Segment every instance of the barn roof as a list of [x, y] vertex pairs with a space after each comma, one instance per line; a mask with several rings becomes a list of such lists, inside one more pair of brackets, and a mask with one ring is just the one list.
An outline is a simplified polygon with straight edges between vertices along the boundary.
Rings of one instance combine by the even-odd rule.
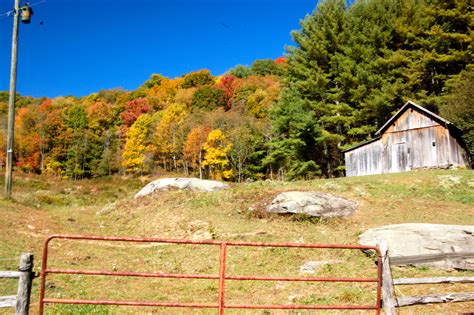
[[372, 139], [367, 141], [365, 141], [354, 146], [348, 149], [342, 151], [342, 153], [345, 153], [353, 150], [366, 145], [370, 143], [374, 142], [380, 139], [380, 136], [377, 136]]
[[416, 109], [432, 119], [436, 121], [441, 124], [443, 124], [447, 127], [448, 125], [452, 125], [452, 123], [445, 119], [437, 115], [423, 107], [411, 101], [406, 102], [404, 106], [385, 123], [375, 134], [377, 135], [381, 135], [388, 127], [392, 125], [392, 123], [400, 117], [404, 112], [410, 108], [412, 108]]

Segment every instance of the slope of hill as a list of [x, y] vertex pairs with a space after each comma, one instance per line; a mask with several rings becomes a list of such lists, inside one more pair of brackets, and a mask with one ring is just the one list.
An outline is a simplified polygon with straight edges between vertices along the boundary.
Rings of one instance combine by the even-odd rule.
[[[31, 251], [35, 253], [37, 269], [39, 268], [42, 242], [47, 235], [55, 233], [134, 236], [180, 239], [209, 239], [260, 242], [291, 242], [357, 244], [358, 235], [369, 228], [389, 224], [413, 222], [474, 225], [474, 173], [469, 170], [440, 170], [360, 177], [292, 182], [258, 182], [234, 184], [230, 190], [213, 193], [174, 191], [163, 192], [137, 200], [131, 197], [152, 178], [114, 178], [77, 181], [63, 181], [50, 178], [15, 174], [14, 201], [0, 200], [1, 216], [0, 223], [0, 270], [14, 269], [20, 252]], [[126, 244], [52, 242], [51, 264], [55, 266], [90, 269], [210, 273], [217, 273], [218, 252], [213, 249], [181, 246], [130, 246]], [[48, 282], [48, 296], [60, 297], [134, 299], [172, 301], [212, 301], [215, 297], [217, 282], [198, 280], [174, 281], [74, 276], [54, 276]], [[317, 260], [336, 261], [323, 267], [318, 273], [333, 276], [365, 276], [374, 264], [360, 252], [322, 251], [315, 253], [285, 250], [268, 250], [246, 251], [241, 249], [229, 253], [229, 272], [244, 274], [290, 275], [306, 261]], [[291, 284], [270, 282], [229, 283], [228, 294], [231, 302], [268, 303], [334, 304], [342, 301], [347, 304], [370, 303], [374, 288], [369, 285]], [[321, 221], [292, 216], [269, 216], [259, 210], [279, 192], [294, 189], [324, 191], [358, 201], [361, 206], [351, 218]], [[408, 307], [407, 311], [431, 313], [451, 313], [474, 309], [474, 303], [447, 303], [449, 304]], [[457, 291], [474, 291], [472, 284], [432, 287], [402, 287], [398, 294], [408, 295], [426, 293]], [[473, 276], [474, 272], [408, 268], [394, 268], [394, 276], [462, 275]], [[58, 306], [47, 308], [53, 313], [76, 312], [89, 313], [106, 313], [114, 308]], [[7, 281], [7, 285], [1, 286], [0, 295], [11, 294], [15, 283]], [[179, 310], [155, 310], [159, 314], [179, 314]], [[33, 296], [33, 308], [38, 295], [36, 280]], [[138, 309], [119, 309], [131, 313]], [[102, 290], [104, 285], [117, 289]]]

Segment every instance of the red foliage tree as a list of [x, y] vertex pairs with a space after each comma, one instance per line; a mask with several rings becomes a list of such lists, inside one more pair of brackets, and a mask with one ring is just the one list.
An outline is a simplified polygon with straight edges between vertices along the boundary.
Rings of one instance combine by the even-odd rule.
[[215, 85], [215, 87], [224, 91], [225, 92], [226, 100], [226, 110], [228, 110], [232, 108], [232, 99], [234, 95], [235, 89], [239, 86], [239, 82], [243, 80], [238, 78], [233, 75], [227, 75], [221, 79], [219, 83]]
[[139, 98], [126, 103], [124, 111], [120, 115], [123, 122], [123, 126], [122, 131], [124, 135], [141, 114], [148, 113], [150, 109], [147, 99], [143, 98]]
[[285, 57], [279, 56], [281, 57], [278, 57], [275, 61], [276, 64], [286, 64], [287, 60]]

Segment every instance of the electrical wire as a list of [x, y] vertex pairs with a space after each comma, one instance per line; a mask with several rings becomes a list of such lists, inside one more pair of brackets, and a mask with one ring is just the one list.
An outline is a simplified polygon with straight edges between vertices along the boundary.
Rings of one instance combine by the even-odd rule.
[[[0, 14], [0, 21], [4, 20], [8, 18], [13, 15], [13, 14], [15, 10], [13, 9], [4, 13]], [[41, 4], [45, 3], [47, 1], [45, 0], [41, 0], [43, 1], [39, 1], [32, 4], [27, 5], [30, 7], [32, 7]], [[2, 17], [4, 18], [1, 18]]]

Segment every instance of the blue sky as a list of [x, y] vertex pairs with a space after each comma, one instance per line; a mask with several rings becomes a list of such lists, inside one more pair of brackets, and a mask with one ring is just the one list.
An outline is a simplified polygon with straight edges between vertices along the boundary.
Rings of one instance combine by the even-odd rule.
[[[250, 65], [255, 59], [276, 58], [285, 54], [285, 46], [292, 44], [290, 31], [299, 28], [299, 21], [314, 10], [318, 0], [92, 0], [47, 0], [42, 4], [33, 5], [42, 0], [30, 0], [34, 11], [31, 25], [20, 24], [19, 56], [17, 90], [20, 94], [37, 97], [42, 96], [53, 97], [63, 95], [83, 96], [104, 89], [120, 87], [130, 90], [135, 89], [153, 73], [160, 73], [169, 77], [180, 76], [188, 72], [205, 68], [218, 75], [238, 64]], [[12, 19], [4, 16], [0, 20], [0, 90], [8, 90], [10, 66]], [[0, 14], [9, 11], [13, 6], [14, 0], [1, 0], [0, 5]]]

